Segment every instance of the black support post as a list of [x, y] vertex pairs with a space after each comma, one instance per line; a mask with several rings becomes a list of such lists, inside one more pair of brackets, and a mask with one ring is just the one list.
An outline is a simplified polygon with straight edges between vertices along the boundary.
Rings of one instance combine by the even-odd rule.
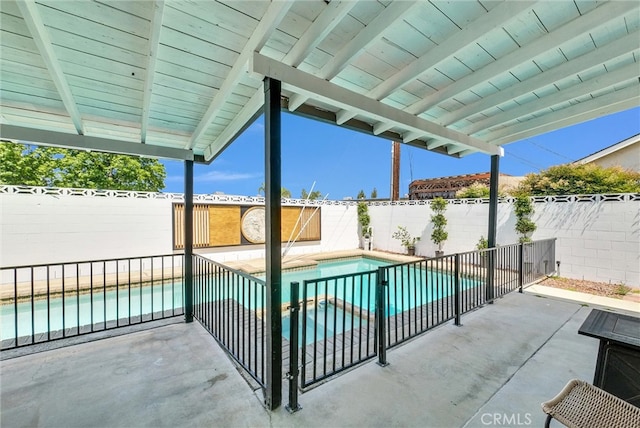
[[286, 377], [289, 381], [289, 401], [285, 408], [290, 413], [294, 413], [302, 409], [298, 401], [298, 381], [299, 367], [298, 354], [299, 346], [298, 342], [299, 330], [299, 282], [292, 282], [290, 296], [290, 334], [289, 339], [290, 347], [289, 370]]
[[386, 288], [388, 285], [388, 281], [386, 277], [386, 271], [384, 267], [379, 267], [377, 276], [376, 291], [375, 311], [376, 317], [376, 331], [378, 360], [377, 364], [383, 367], [387, 366], [388, 364], [386, 357], [386, 339], [385, 310], [386, 306], [385, 297]]
[[281, 82], [270, 78], [265, 78], [264, 83], [265, 105], [264, 109], [265, 121], [265, 196], [266, 210], [265, 214], [266, 224], [265, 232], [266, 262], [266, 305], [267, 335], [266, 339], [267, 355], [267, 363], [265, 402], [267, 409], [274, 410], [280, 406], [282, 397], [282, 339], [281, 298], [281, 109]]
[[184, 311], [185, 319], [187, 323], [193, 322], [193, 192], [193, 161], [186, 160], [184, 169], [185, 173], [185, 190], [184, 194], [185, 202], [184, 225], [184, 274], [185, 296], [185, 307]]
[[499, 155], [491, 155], [490, 187], [489, 217], [488, 232], [488, 247], [490, 250], [488, 253], [487, 280], [486, 297], [487, 302], [492, 303], [494, 295], [494, 282], [495, 268], [496, 252], [495, 248], [496, 244], [497, 226], [498, 194], [499, 170]]
[[454, 273], [455, 277], [454, 279], [455, 293], [454, 309], [455, 313], [455, 326], [462, 326], [461, 321], [461, 312], [462, 310], [461, 305], [460, 276], [460, 254], [456, 252], [455, 257]]

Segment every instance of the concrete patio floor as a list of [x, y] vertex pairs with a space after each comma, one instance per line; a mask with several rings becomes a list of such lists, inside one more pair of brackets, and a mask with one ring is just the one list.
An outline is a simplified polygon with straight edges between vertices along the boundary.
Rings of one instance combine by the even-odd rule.
[[439, 427], [542, 426], [545, 418], [539, 404], [555, 396], [571, 378], [580, 378], [592, 382], [598, 346], [597, 340], [576, 334], [591, 309], [580, 304], [526, 294], [512, 293], [494, 303], [462, 317], [462, 328], [448, 323], [404, 345], [387, 351], [389, 366], [383, 368], [371, 361], [299, 396], [302, 411], [290, 415], [283, 407], [271, 413], [264, 409], [262, 392], [251, 388], [214, 340], [199, 324], [177, 323], [120, 336], [0, 361], [1, 427], [148, 427], [171, 426], [196, 427], [351, 427], [366, 426]]

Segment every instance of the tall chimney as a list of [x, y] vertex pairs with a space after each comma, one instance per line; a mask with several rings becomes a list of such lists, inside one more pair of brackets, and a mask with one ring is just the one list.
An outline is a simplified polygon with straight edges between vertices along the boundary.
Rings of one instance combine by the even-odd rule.
[[400, 143], [393, 140], [391, 153], [392, 157], [391, 186], [391, 200], [395, 201], [399, 200], [400, 174]]

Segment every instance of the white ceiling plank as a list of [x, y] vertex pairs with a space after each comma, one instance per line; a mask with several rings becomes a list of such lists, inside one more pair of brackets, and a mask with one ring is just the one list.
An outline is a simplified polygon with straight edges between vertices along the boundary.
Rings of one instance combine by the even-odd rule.
[[53, 46], [47, 31], [35, 4], [34, 0], [23, 0], [17, 2], [18, 7], [38, 49], [54, 83], [59, 93], [65, 107], [78, 134], [83, 135], [84, 131], [81, 115], [75, 102], [72, 92], [53, 49]]
[[158, 52], [164, 12], [164, 0], [155, 0], [153, 4], [154, 13], [151, 22], [151, 32], [149, 38], [147, 63], [144, 88], [141, 124], [141, 142], [145, 144], [146, 140], [147, 130], [149, 119], [153, 85], [157, 60], [158, 56]]
[[463, 146], [455, 145], [449, 145], [447, 148], [447, 153], [451, 155], [460, 153], [466, 150], [467, 150], [467, 148]]
[[207, 128], [214, 118], [239, 80], [245, 72], [245, 67], [254, 51], [258, 51], [265, 43], [269, 36], [276, 28], [290, 8], [294, 4], [292, 0], [272, 2], [234, 64], [231, 70], [228, 74], [223, 84], [214, 97], [201, 121], [191, 137], [188, 148], [193, 148], [206, 131]]
[[468, 127], [463, 128], [462, 131], [470, 135], [484, 129], [489, 129], [494, 126], [499, 124], [508, 122], [523, 116], [547, 109], [566, 101], [568, 99], [574, 99], [617, 84], [640, 76], [640, 69], [637, 63], [632, 63], [621, 68], [583, 82], [553, 94], [524, 104], [475, 123]]
[[633, 2], [614, 2], [604, 4], [584, 15], [535, 40], [531, 43], [513, 51], [497, 60], [438, 91], [407, 108], [406, 111], [412, 114], [420, 114], [439, 103], [449, 99], [460, 93], [470, 89], [479, 84], [484, 82], [542, 54], [553, 47], [574, 39], [598, 27], [606, 24], [633, 10], [637, 5]]
[[318, 17], [314, 21], [284, 58], [282, 62], [297, 68], [309, 55], [342, 20], [351, 10], [357, 3], [349, 0], [345, 1], [338, 1], [336, 0], [329, 3]]
[[[329, 81], [336, 76], [357, 56], [368, 46], [375, 41], [389, 28], [390, 24], [399, 19], [418, 3], [414, 1], [402, 1], [391, 3], [352, 39], [342, 47], [339, 52], [326, 63], [319, 72], [318, 76]], [[306, 102], [306, 99], [296, 99], [295, 102], [289, 102], [289, 110], [293, 111]]]
[[562, 109], [534, 119], [492, 132], [482, 138], [492, 141], [496, 144], [502, 145], [547, 132], [587, 121], [602, 116], [640, 106], [640, 89], [636, 87], [614, 92]]
[[533, 6], [534, 2], [520, 1], [505, 1], [460, 30], [440, 44], [435, 46], [424, 55], [405, 67], [391, 78], [386, 80], [371, 91], [369, 96], [379, 100], [383, 99], [413, 80], [429, 69], [436, 66], [444, 60], [452, 57], [460, 50], [475, 42], [479, 38], [496, 28], [496, 24], [502, 25]]
[[443, 146], [447, 144], [447, 141], [441, 140], [429, 140], [431, 141], [427, 142], [427, 148], [428, 150], [432, 150], [439, 147]]
[[402, 138], [403, 136], [403, 141], [404, 143], [408, 143], [426, 135], [425, 134], [424, 132], [412, 131], [408, 131], [410, 132], [403, 133]]
[[349, 63], [354, 58], [358, 55], [368, 46], [380, 37], [389, 26], [408, 12], [418, 3], [414, 1], [402, 1], [400, 2], [392, 2], [338, 52], [321, 70], [319, 74], [322, 77], [329, 80], [339, 74]]
[[256, 91], [253, 97], [248, 101], [240, 112], [236, 114], [233, 120], [215, 140], [205, 148], [204, 153], [205, 159], [207, 162], [213, 159], [225, 148], [227, 144], [247, 123], [260, 110], [261, 110], [264, 103], [264, 93], [261, 91]]
[[84, 150], [93, 150], [111, 153], [134, 155], [157, 158], [163, 158], [183, 160], [193, 160], [193, 152], [189, 150], [157, 146], [148, 144], [135, 143], [125, 142], [117, 139], [113, 139], [81, 135], [77, 135], [61, 132], [48, 131], [31, 128], [8, 125], [4, 124], [0, 126], [0, 135], [6, 139], [27, 141], [47, 146], [52, 146], [70, 148]]
[[341, 125], [345, 123], [357, 115], [357, 113], [346, 110], [339, 110], [336, 114], [336, 124]]
[[394, 127], [393, 123], [387, 122], [377, 122], [373, 127], [373, 131], [374, 135], [379, 135], [385, 132], [390, 129]]
[[312, 94], [319, 100], [325, 99], [342, 109], [349, 110], [356, 110], [359, 114], [377, 121], [390, 121], [395, 123], [409, 131], [418, 131], [428, 135], [471, 147], [492, 155], [501, 155], [504, 151], [500, 148], [469, 136], [407, 113], [365, 96], [348, 90], [318, 77], [310, 75], [292, 67], [254, 52], [252, 63], [250, 67], [253, 72], [276, 79], [295, 88], [297, 92], [302, 93], [307, 97]]
[[443, 116], [439, 120], [441, 124], [447, 126], [467, 117], [471, 116], [548, 85], [552, 82], [561, 80], [608, 61], [638, 49], [638, 40], [640, 40], [640, 31], [637, 31], [575, 59], [561, 64], [522, 82], [512, 86], [507, 90], [497, 92]]
[[336, 115], [336, 117], [340, 117], [342, 121], [336, 123], [340, 124], [344, 123], [353, 118], [357, 115], [357, 113], [352, 111], [342, 110], [340, 110]]

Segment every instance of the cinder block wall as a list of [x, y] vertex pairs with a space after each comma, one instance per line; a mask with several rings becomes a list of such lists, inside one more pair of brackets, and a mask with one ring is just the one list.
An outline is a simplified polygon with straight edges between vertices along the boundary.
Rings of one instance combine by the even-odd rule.
[[[560, 263], [560, 275], [565, 277], [640, 286], [640, 197], [636, 195], [594, 195], [590, 196], [564, 196], [535, 198], [535, 212], [533, 219], [537, 226], [532, 239], [557, 238], [556, 255]], [[374, 248], [397, 252], [405, 251], [399, 241], [391, 238], [398, 226], [405, 226], [415, 236], [422, 237], [415, 249], [417, 254], [432, 257], [437, 248], [430, 240], [432, 227], [429, 217], [433, 214], [427, 201], [405, 201], [397, 203], [381, 202], [372, 204], [369, 208], [372, 220]], [[448, 237], [443, 248], [446, 254], [474, 250], [480, 236], [488, 236], [488, 204], [478, 200], [451, 200], [446, 212]], [[497, 244], [504, 245], [517, 242], [518, 236], [515, 232], [515, 218], [512, 201], [504, 200], [498, 206]]]
[[[0, 266], [11, 266], [165, 254], [172, 254], [172, 202], [181, 200], [181, 195], [145, 194], [131, 194], [127, 192], [73, 191], [59, 189], [20, 188], [21, 194], [6, 186], [0, 186]], [[640, 286], [640, 195], [596, 195], [536, 198], [534, 220], [538, 227], [532, 239], [557, 238], [557, 260], [561, 261], [560, 274], [567, 277]], [[369, 208], [373, 233], [373, 247], [384, 251], [405, 252], [400, 242], [391, 238], [398, 225], [406, 226], [411, 233], [422, 238], [417, 246], [417, 255], [432, 256], [437, 248], [430, 240], [432, 211], [426, 201], [403, 201], [398, 203], [372, 202]], [[322, 205], [322, 241], [296, 244], [290, 252], [291, 256], [320, 252], [353, 249], [359, 246], [357, 211], [355, 201], [330, 201]], [[448, 206], [447, 213], [449, 238], [443, 248], [446, 254], [474, 250], [480, 236], [487, 236], [488, 204], [480, 200], [453, 200]], [[264, 245], [197, 250], [216, 260], [223, 261], [264, 257]], [[517, 242], [512, 202], [506, 199], [499, 204], [497, 243], [503, 245]], [[216, 203], [257, 203], [256, 198], [198, 195], [198, 203], [213, 198]]]
[[[21, 188], [23, 193], [16, 193], [14, 188], [0, 185], [0, 266], [14, 266], [168, 254], [173, 253], [172, 222], [172, 203], [182, 201], [182, 195], [153, 194], [147, 193], [35, 188]], [[330, 201], [322, 204], [321, 219], [321, 241], [296, 243], [289, 253], [291, 256], [308, 253], [353, 249], [358, 247], [357, 209], [354, 202]], [[264, 244], [196, 250], [218, 261], [260, 258], [265, 256]], [[258, 204], [255, 198], [234, 197], [211, 195], [197, 195], [198, 202], [214, 202], [220, 204]], [[293, 200], [289, 204], [301, 203]]]

